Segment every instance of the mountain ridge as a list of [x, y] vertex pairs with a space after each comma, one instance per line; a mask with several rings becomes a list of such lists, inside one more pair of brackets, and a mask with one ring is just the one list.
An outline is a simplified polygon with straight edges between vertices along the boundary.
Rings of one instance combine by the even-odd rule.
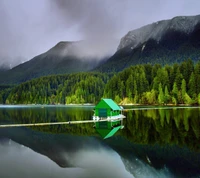
[[50, 75], [57, 74], [84, 72], [90, 71], [111, 72], [117, 72], [133, 65], [150, 63], [151, 64], [155, 64], [157, 63], [163, 65], [168, 64], [179, 63], [189, 58], [193, 60], [194, 62], [200, 60], [200, 15], [195, 16], [178, 16], [168, 20], [159, 21], [128, 32], [121, 40], [116, 52], [112, 56], [108, 55], [100, 56], [102, 55], [93, 55], [98, 52], [98, 48], [96, 49], [92, 48], [94, 42], [80, 41], [62, 41], [58, 43], [53, 47], [47, 51], [7, 71], [1, 71], [0, 82], [2, 84], [16, 84], [24, 82], [34, 78]]
[[[162, 65], [169, 64], [178, 63], [188, 59], [189, 58], [193, 60], [194, 62], [200, 60], [200, 15], [195, 16], [191, 16], [187, 17], [185, 16], [175, 17], [170, 20], [166, 20], [153, 23], [132, 31], [129, 31], [121, 40], [117, 50], [115, 54], [111, 57], [102, 65], [96, 68], [97, 71], [106, 72], [120, 71], [132, 65], [149, 63], [152, 64], [158, 63]], [[184, 30], [180, 31], [184, 25], [185, 26]], [[165, 24], [171, 24], [168, 26]], [[191, 23], [193, 25], [191, 28]], [[160, 26], [157, 24], [161, 24]]]
[[36, 56], [30, 60], [23, 63], [9, 70], [2, 72], [1, 71], [0, 82], [1, 84], [14, 83], [19, 83], [24, 82], [33, 78], [35, 78], [48, 75], [69, 73], [84, 72], [89, 71], [96, 67], [96, 66], [107, 58], [103, 59], [96, 58], [93, 56], [87, 56], [87, 54], [82, 54], [84, 53], [77, 54], [85, 43], [83, 42], [85, 41], [72, 42], [66, 41], [62, 41], [58, 43], [53, 47], [46, 52]]
[[[134, 41], [139, 41], [140, 43], [141, 44], [150, 39], [153, 39], [157, 41], [158, 42], [160, 41], [162, 37], [165, 32], [164, 30], [170, 30], [179, 31], [184, 33], [189, 34], [193, 31], [194, 27], [200, 22], [200, 15], [195, 15], [197, 16], [177, 16], [171, 19], [167, 20], [163, 20], [146, 25], [142, 27], [128, 32], [120, 41], [120, 43], [117, 49], [118, 50], [130, 45]], [[134, 46], [137, 47], [137, 46], [138, 45]]]

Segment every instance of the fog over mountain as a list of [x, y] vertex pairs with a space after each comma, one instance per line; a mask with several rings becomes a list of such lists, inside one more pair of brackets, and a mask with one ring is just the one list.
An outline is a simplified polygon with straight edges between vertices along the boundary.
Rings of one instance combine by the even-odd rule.
[[168, 19], [180, 15], [195, 15], [200, 13], [198, 0], [184, 1], [179, 0], [175, 1], [160, 2], [159, 0], [143, 1], [128, 0], [124, 1], [112, 0], [108, 1], [104, 0], [100, 1], [82, 0], [60, 0], [56, 1], [52, 0], [38, 0], [32, 1], [20, 0], [16, 1], [10, 0], [0, 0], [0, 7], [0, 66], [11, 68], [16, 65], [24, 62], [40, 54], [45, 52], [61, 41], [73, 41], [88, 40], [91, 42], [89, 49], [84, 48], [84, 51], [86, 51], [93, 55], [106, 54], [113, 54], [116, 50], [120, 40], [128, 31], [138, 28], [142, 26], [159, 20]]

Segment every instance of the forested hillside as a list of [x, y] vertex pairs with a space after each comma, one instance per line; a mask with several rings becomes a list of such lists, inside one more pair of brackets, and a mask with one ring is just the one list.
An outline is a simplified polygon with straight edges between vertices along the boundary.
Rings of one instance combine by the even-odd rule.
[[180, 64], [175, 64], [172, 66], [167, 65], [163, 67], [157, 64], [153, 66], [149, 64], [133, 66], [129, 68], [124, 70], [111, 78], [107, 84], [104, 91], [104, 97], [113, 98], [117, 103], [126, 104], [126, 103], [143, 104], [200, 104], [200, 61], [195, 66], [191, 60], [187, 60]]
[[0, 92], [0, 103], [13, 104], [59, 104], [82, 103], [95, 103], [99, 101], [103, 94], [103, 89], [108, 80], [108, 74], [92, 73], [79, 73], [77, 74], [59, 75], [55, 75], [32, 80], [21, 84], [12, 89], [11, 91], [7, 90]]
[[154, 65], [148, 64], [132, 66], [119, 73], [112, 74], [100, 73], [83, 73], [63, 75], [55, 75], [32, 80], [21, 84], [12, 89], [0, 91], [0, 103], [11, 104], [70, 104], [97, 103], [102, 97], [114, 99], [117, 103], [124, 104], [132, 103], [133, 104], [200, 104], [200, 62], [194, 64], [190, 59], [179, 64], [175, 64], [172, 66], [166, 65], [162, 67], [161, 65], [157, 64]]

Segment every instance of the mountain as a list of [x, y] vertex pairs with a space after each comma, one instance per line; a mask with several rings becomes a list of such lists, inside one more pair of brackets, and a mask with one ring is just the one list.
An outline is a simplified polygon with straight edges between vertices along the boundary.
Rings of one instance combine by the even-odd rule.
[[104, 60], [104, 57], [100, 57], [90, 54], [90, 46], [91, 44], [85, 41], [79, 41], [77, 42], [60, 42], [52, 48], [46, 52], [33, 58], [31, 60], [21, 64], [7, 71], [1, 72], [0, 81], [1, 84], [9, 84], [25, 82], [25, 81], [42, 76], [54, 74], [61, 74], [68, 73], [81, 72], [88, 71], [94, 68], [100, 63]]
[[[152, 64], [158, 63], [162, 65], [168, 64], [179, 63], [189, 58], [197, 62], [200, 58], [200, 15], [196, 16], [179, 16], [172, 19], [159, 21], [128, 32], [121, 40], [116, 52], [113, 56], [109, 57], [111, 55], [102, 55], [102, 46], [98, 45], [98, 40], [96, 40], [97, 44], [94, 49], [94, 42], [83, 41], [73, 42], [60, 42], [48, 51], [31, 59], [31, 60], [21, 64], [9, 70], [4, 71], [0, 71], [0, 84], [15, 84], [27, 81], [28, 80], [42, 76], [54, 74], [59, 74], [79, 72], [95, 70], [97, 71], [106, 72], [120, 71], [132, 65], [149, 63]], [[105, 42], [104, 51], [109, 48], [113, 44]]]
[[1, 63], [0, 66], [0, 72], [5, 72], [3, 71], [9, 70], [9, 67], [3, 63]]
[[102, 71], [120, 71], [127, 67], [131, 65], [140, 64], [150, 63], [152, 64], [159, 63], [163, 65], [166, 64], [170, 64], [183, 61], [186, 59], [190, 58], [195, 61], [200, 60], [200, 15], [195, 16], [180, 16], [167, 20], [160, 21], [147, 25], [135, 30], [128, 32], [121, 40], [116, 53], [103, 64], [96, 69]]

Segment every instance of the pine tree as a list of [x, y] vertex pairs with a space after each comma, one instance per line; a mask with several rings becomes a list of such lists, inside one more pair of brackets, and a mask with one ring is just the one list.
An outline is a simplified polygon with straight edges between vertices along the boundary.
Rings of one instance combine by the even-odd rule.
[[194, 66], [192, 61], [193, 60], [189, 59], [185, 61], [180, 64], [180, 72], [182, 73], [184, 80], [185, 78], [186, 83], [190, 82], [189, 81], [189, 78], [191, 74], [194, 70]]
[[134, 82], [134, 87], [133, 91], [134, 97], [134, 103], [138, 103], [138, 89], [137, 84], [135, 79]]
[[198, 95], [198, 103], [200, 106], [200, 92]]
[[158, 101], [159, 104], [164, 104], [164, 95], [162, 87], [162, 86], [161, 82], [159, 85], [159, 88]]
[[200, 60], [196, 65], [194, 70], [194, 74], [196, 86], [196, 94], [200, 93]]
[[186, 89], [186, 83], [185, 79], [182, 79], [181, 90], [181, 102], [184, 103], [185, 103], [185, 99]]
[[162, 69], [158, 69], [156, 77], [157, 77], [157, 82], [162, 84], [162, 86], [168, 86], [169, 88], [169, 78], [167, 70], [164, 69], [166, 68], [160, 68]]
[[196, 96], [196, 86], [194, 73], [192, 71], [192, 73], [189, 80], [189, 85], [188, 89], [189, 87], [188, 93], [190, 97], [194, 99]]
[[169, 103], [170, 99], [170, 97], [167, 85], [165, 85], [164, 99], [164, 103], [167, 104]]
[[173, 85], [172, 96], [172, 102], [175, 104], [179, 103], [178, 102], [178, 89], [175, 81]]
[[178, 90], [182, 89], [181, 88], [181, 84], [183, 77], [183, 76], [180, 72], [179, 68], [177, 68], [175, 80]]
[[128, 97], [131, 101], [133, 97], [134, 83], [133, 77], [130, 73], [130, 75], [127, 80], [126, 83], [126, 96], [128, 96]]

